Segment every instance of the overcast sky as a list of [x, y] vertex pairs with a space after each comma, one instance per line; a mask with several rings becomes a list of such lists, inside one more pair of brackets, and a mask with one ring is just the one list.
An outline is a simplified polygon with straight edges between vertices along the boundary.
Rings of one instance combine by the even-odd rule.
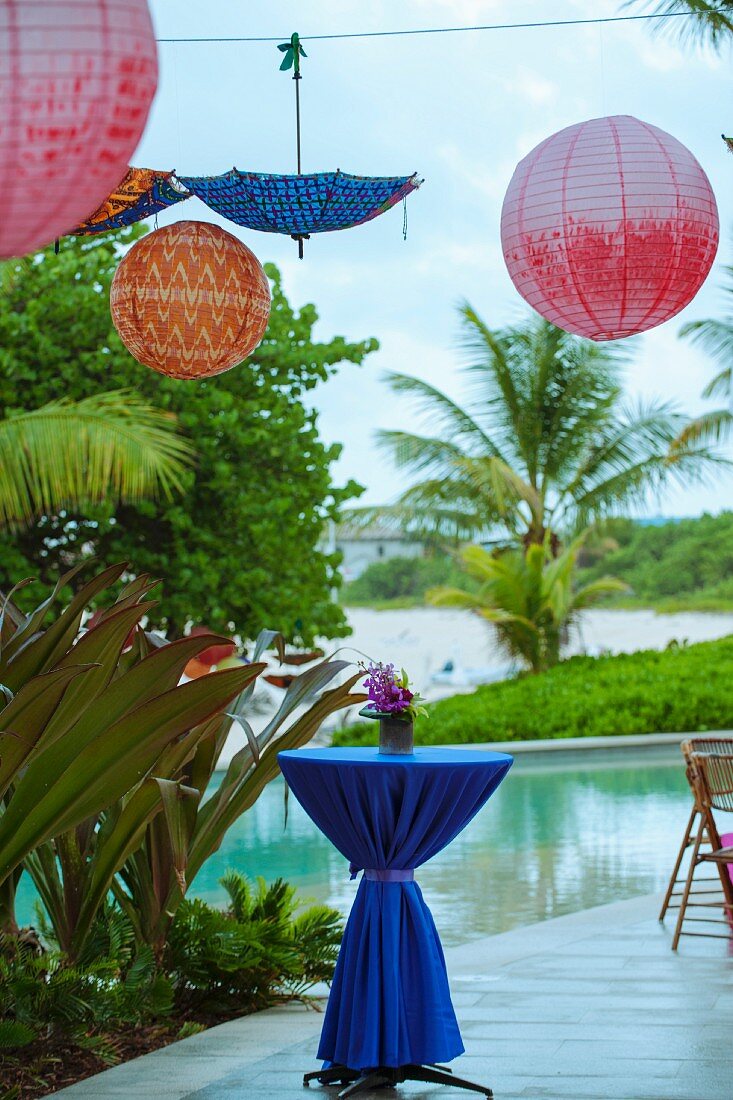
[[[361, 501], [375, 503], [392, 499], [402, 485], [389, 460], [373, 446], [375, 427], [414, 427], [408, 402], [395, 399], [380, 378], [389, 368], [419, 375], [461, 400], [456, 304], [466, 297], [492, 327], [513, 321], [525, 308], [507, 275], [500, 249], [499, 222], [502, 199], [516, 162], [543, 138], [565, 126], [605, 114], [631, 114], [671, 132], [694, 152], [710, 177], [720, 207], [722, 242], [712, 274], [695, 301], [676, 319], [640, 338], [626, 378], [629, 394], [665, 396], [690, 413], [707, 407], [698, 396], [715, 367], [676, 335], [683, 321], [714, 315], [720, 306], [720, 265], [731, 262], [733, 238], [733, 162], [719, 136], [733, 129], [731, 58], [679, 45], [668, 36], [652, 35], [650, 23], [611, 26], [512, 30], [418, 37], [306, 43], [302, 90], [304, 171], [341, 170], [366, 175], [422, 174], [426, 184], [408, 200], [408, 240], [403, 243], [401, 207], [358, 229], [313, 237], [301, 263], [290, 239], [251, 232], [226, 223], [262, 260], [278, 263], [292, 303], [316, 302], [320, 316], [317, 336], [378, 337], [382, 347], [359, 368], [348, 364], [314, 396], [323, 438], [345, 444], [337, 478], [354, 477], [369, 489]], [[281, 56], [273, 43], [160, 45], [160, 87], [135, 164], [193, 174], [217, 174], [229, 169], [294, 172], [293, 82], [277, 69]], [[352, 0], [246, 3], [239, 0], [150, 0], [158, 36], [301, 35], [619, 14], [620, 0]], [[671, 516], [733, 507], [733, 476], [727, 475], [708, 488], [670, 492], [649, 510]], [[196, 199], [159, 219], [218, 218]]]

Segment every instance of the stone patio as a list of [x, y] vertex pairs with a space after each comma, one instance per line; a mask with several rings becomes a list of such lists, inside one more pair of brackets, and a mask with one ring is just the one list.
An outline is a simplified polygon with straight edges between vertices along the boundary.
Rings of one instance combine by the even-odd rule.
[[[452, 1065], [457, 1074], [490, 1084], [497, 1100], [534, 1097], [550, 1100], [733, 1100], [733, 941], [683, 938], [678, 954], [670, 951], [671, 928], [657, 924], [658, 898], [645, 897], [581, 912], [446, 950], [454, 998], [467, 1053]], [[67, 1100], [107, 1100], [123, 1097], [156, 1100], [330, 1100], [336, 1097], [337, 1088], [302, 1087], [302, 1072], [317, 1068], [314, 1055], [321, 1023], [321, 1014], [294, 1004], [227, 1023], [54, 1094]], [[464, 1100], [472, 1094], [440, 1086], [403, 1085], [397, 1093], [415, 1100]], [[376, 1090], [370, 1096], [395, 1097], [394, 1090]]]

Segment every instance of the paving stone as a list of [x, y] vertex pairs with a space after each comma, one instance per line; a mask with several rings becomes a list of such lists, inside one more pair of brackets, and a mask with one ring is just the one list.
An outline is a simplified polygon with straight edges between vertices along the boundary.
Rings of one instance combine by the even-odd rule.
[[[733, 962], [723, 941], [694, 941], [673, 955], [670, 929], [657, 923], [658, 897], [619, 903], [482, 940], [446, 952], [453, 993], [467, 1053], [451, 1065], [457, 1074], [490, 1085], [500, 1100], [733, 1100]], [[292, 1006], [233, 1021], [54, 1094], [64, 1100], [255, 1100], [334, 1100], [337, 1090], [315, 1086], [310, 1093], [302, 1088], [302, 1073], [313, 1068], [322, 1017]], [[377, 1100], [465, 1100], [470, 1094], [451, 1088], [414, 1083], [370, 1093]]]

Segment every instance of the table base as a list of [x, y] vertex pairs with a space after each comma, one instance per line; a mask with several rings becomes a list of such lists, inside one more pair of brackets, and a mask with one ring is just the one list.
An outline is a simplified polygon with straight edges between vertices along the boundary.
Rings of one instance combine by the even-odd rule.
[[493, 1096], [492, 1090], [486, 1086], [455, 1076], [450, 1068], [436, 1065], [417, 1065], [413, 1064], [399, 1067], [382, 1067], [362, 1072], [343, 1066], [334, 1066], [304, 1074], [303, 1085], [308, 1086], [313, 1079], [324, 1085], [343, 1084], [347, 1086], [338, 1093], [339, 1100], [344, 1100], [358, 1093], [387, 1086], [393, 1086], [406, 1081], [415, 1081], [442, 1084], [478, 1093], [492, 1100]]

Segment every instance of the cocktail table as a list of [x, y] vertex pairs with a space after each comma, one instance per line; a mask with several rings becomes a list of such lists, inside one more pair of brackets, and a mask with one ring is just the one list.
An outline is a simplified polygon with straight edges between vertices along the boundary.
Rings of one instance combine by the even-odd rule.
[[414, 878], [414, 870], [448, 845], [478, 812], [504, 778], [514, 759], [501, 753], [456, 749], [417, 748], [412, 755], [386, 756], [373, 749], [317, 749], [280, 752], [277, 759], [291, 791], [318, 827], [350, 862], [352, 877], [364, 870], [347, 923], [335, 971], [317, 1055], [324, 1063], [323, 1069], [306, 1074], [303, 1082], [344, 1083], [341, 1098], [372, 1088], [413, 1080], [450, 1084], [491, 1096], [491, 1089], [457, 1077], [440, 1065], [465, 1051], [451, 1001], [443, 952], [433, 919]]

